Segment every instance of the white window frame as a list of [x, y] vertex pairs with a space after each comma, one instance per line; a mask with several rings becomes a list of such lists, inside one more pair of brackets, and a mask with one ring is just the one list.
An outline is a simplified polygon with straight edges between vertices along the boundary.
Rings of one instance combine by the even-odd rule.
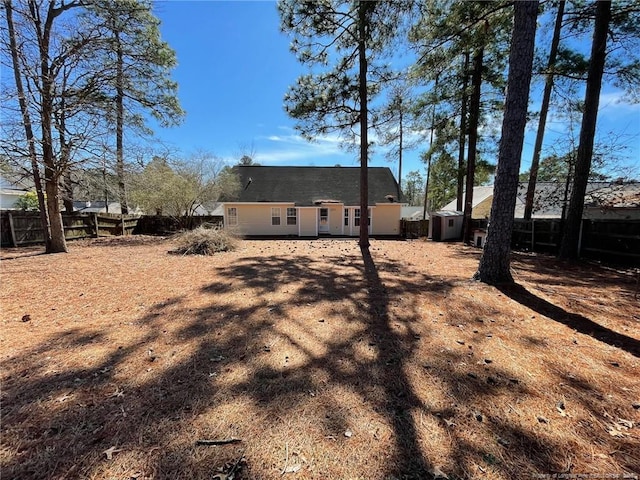
[[289, 225], [297, 225], [297, 209], [294, 207], [287, 207], [286, 210], [287, 221], [286, 224]]
[[[354, 227], [359, 227], [361, 222], [361, 209], [359, 208], [355, 208], [354, 211]], [[372, 211], [370, 207], [367, 210], [367, 214], [368, 226], [370, 229], [371, 223]]]
[[[271, 207], [271, 225], [274, 226], [280, 226], [281, 224], [281, 208], [279, 207]], [[277, 218], [277, 223], [276, 221]]]
[[228, 226], [237, 226], [238, 224], [238, 218], [237, 207], [228, 207], [227, 210], [227, 218]]

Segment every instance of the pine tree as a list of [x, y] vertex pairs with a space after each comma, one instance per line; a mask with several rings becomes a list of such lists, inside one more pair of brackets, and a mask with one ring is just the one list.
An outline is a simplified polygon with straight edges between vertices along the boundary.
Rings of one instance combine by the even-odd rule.
[[566, 259], [574, 259], [578, 257], [580, 229], [584, 204], [584, 199], [591, 166], [594, 141], [600, 93], [605, 64], [608, 31], [611, 18], [611, 1], [599, 1], [597, 7], [588, 74], [584, 108], [581, 130], [570, 200], [564, 232], [561, 242], [559, 256]]
[[498, 166], [495, 182], [490, 221], [485, 246], [474, 279], [491, 284], [514, 282], [510, 270], [510, 253], [520, 161], [524, 140], [524, 135], [527, 116], [527, 109], [532, 71], [536, 26], [538, 11], [538, 0], [514, 2], [514, 22], [509, 61], [508, 83], [499, 153]]
[[382, 55], [400, 32], [399, 25], [404, 18], [403, 12], [410, 7], [410, 2], [376, 2], [360, 0], [354, 2], [348, 1], [282, 0], [278, 5], [281, 18], [281, 29], [293, 37], [291, 48], [300, 62], [319, 72], [301, 76], [285, 95], [285, 107], [288, 114], [298, 121], [297, 128], [308, 139], [331, 132], [339, 132], [344, 139], [356, 141], [359, 145], [360, 173], [360, 209], [363, 220], [361, 221], [359, 243], [362, 248], [368, 248], [368, 165], [369, 147], [368, 130], [370, 125], [369, 99], [383, 88], [388, 72], [383, 66], [376, 63], [376, 58]]

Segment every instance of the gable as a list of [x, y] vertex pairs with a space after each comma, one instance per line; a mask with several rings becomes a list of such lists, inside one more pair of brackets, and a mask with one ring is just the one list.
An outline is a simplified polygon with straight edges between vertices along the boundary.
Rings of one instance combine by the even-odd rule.
[[[238, 174], [241, 186], [239, 196], [235, 202], [274, 202], [293, 203], [297, 206], [311, 206], [323, 203], [341, 203], [347, 205], [360, 205], [360, 167], [276, 167], [254, 166], [237, 166], [233, 168]], [[387, 196], [392, 195], [396, 203], [398, 200], [398, 185], [393, 175], [388, 167], [369, 167], [368, 204], [389, 203]]]

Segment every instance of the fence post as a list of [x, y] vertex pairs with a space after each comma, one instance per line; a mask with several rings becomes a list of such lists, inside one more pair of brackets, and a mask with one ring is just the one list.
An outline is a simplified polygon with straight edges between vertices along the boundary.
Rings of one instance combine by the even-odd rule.
[[534, 252], [535, 252], [535, 220], [532, 219], [531, 222], [531, 251]]
[[13, 217], [11, 212], [9, 212], [8, 215], [10, 230], [12, 242], [14, 247], [18, 247], [18, 245], [16, 237], [14, 228]]
[[580, 223], [579, 235], [578, 240], [578, 245], [577, 254], [578, 258], [581, 258], [582, 254], [582, 247], [583, 233], [583, 229], [585, 221], [585, 219], [582, 219]]
[[125, 222], [124, 218], [124, 214], [121, 213], [121, 218], [122, 232], [122, 236], [126, 236]]
[[93, 215], [93, 220], [95, 228], [95, 238], [99, 238], [99, 228], [98, 215], [99, 214], [95, 213]]

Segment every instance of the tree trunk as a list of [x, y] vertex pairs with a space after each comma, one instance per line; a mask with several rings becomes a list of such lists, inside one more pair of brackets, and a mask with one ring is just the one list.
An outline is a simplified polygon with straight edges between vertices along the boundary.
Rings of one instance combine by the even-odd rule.
[[611, 17], [611, 2], [606, 0], [597, 2], [595, 22], [585, 96], [585, 100], [574, 175], [574, 181], [563, 235], [560, 248], [559, 257], [566, 259], [576, 259], [579, 255], [579, 235], [584, 205], [584, 201], [591, 165], [596, 127], [600, 93], [606, 56], [606, 44], [609, 24]]
[[471, 240], [471, 225], [472, 215], [473, 193], [477, 147], [478, 133], [478, 127], [480, 112], [481, 86], [482, 80], [483, 56], [484, 51], [482, 47], [475, 53], [473, 60], [473, 71], [471, 80], [473, 89], [470, 100], [469, 125], [469, 136], [466, 177], [463, 229], [463, 241], [466, 243]]
[[369, 239], [368, 228], [369, 224], [368, 201], [368, 125], [367, 80], [366, 33], [366, 26], [367, 22], [366, 13], [367, 0], [360, 0], [358, 7], [358, 33], [359, 43], [358, 47], [359, 63], [359, 88], [360, 110], [360, 161], [361, 165], [360, 176], [360, 206], [361, 218], [359, 244], [361, 248], [369, 248]]
[[[62, 172], [60, 176], [60, 181], [59, 186], [65, 211], [65, 213], [71, 214], [74, 212], [73, 203], [73, 187], [71, 175], [70, 159], [71, 151], [70, 145], [66, 142], [66, 103], [64, 97], [60, 101], [60, 107], [56, 115], [58, 134], [60, 146], [60, 158], [58, 163]], [[65, 84], [62, 89], [66, 88]]]
[[403, 146], [403, 113], [402, 98], [400, 98], [399, 123], [399, 154], [398, 177], [398, 193], [397, 197], [398, 201], [401, 201], [401, 195], [402, 189], [401, 185], [402, 179], [402, 168]]
[[118, 180], [119, 201], [121, 208], [121, 213], [128, 214], [128, 206], [126, 196], [126, 190], [124, 166], [123, 139], [124, 107], [124, 91], [123, 80], [124, 76], [123, 67], [123, 52], [120, 38], [118, 28], [114, 26], [117, 53], [116, 80], [116, 172]]
[[533, 204], [541, 151], [543, 142], [550, 99], [554, 83], [554, 75], [551, 70], [555, 66], [559, 43], [565, 4], [564, 0], [559, 2], [555, 23], [553, 36], [550, 50], [542, 102], [538, 127], [534, 148], [525, 202], [524, 219], [531, 220], [533, 209]]
[[464, 156], [467, 131], [467, 107], [468, 97], [467, 92], [469, 75], [468, 77], [469, 56], [469, 52], [464, 52], [463, 69], [463, 80], [461, 106], [460, 128], [459, 141], [458, 164], [457, 187], [457, 205], [456, 207], [459, 212], [463, 210], [464, 183], [465, 171], [465, 160]]
[[36, 28], [40, 59], [40, 75], [42, 83], [40, 121], [42, 132], [42, 148], [45, 178], [46, 201], [51, 233], [51, 248], [49, 253], [60, 253], [67, 252], [66, 242], [60, 208], [59, 184], [59, 174], [56, 169], [52, 130], [53, 100], [52, 96], [54, 88], [52, 74], [49, 64], [49, 50], [52, 25], [56, 14], [54, 1], [50, 1], [44, 26], [42, 26], [37, 8], [33, 3], [29, 4]]
[[67, 170], [61, 177], [60, 187], [62, 195], [62, 200], [64, 207], [65, 213], [71, 214], [74, 212], [73, 199], [73, 189], [70, 172]]
[[[435, 119], [435, 102], [432, 106], [431, 124], [430, 135], [429, 152], [427, 160], [427, 172], [425, 184], [424, 197], [423, 220], [426, 220], [429, 207], [428, 202], [429, 184], [431, 169], [432, 151], [434, 133]], [[437, 89], [438, 85], [439, 76], [436, 76], [434, 87], [434, 93]]]
[[40, 213], [40, 218], [45, 244], [45, 250], [48, 254], [51, 250], [51, 235], [46, 203], [41, 180], [36, 151], [35, 142], [31, 120], [27, 106], [25, 93], [20, 72], [18, 49], [15, 34], [15, 29], [13, 21], [13, 17], [12, 4], [11, 0], [4, 0], [4, 4], [8, 31], [13, 70], [19, 102], [28, 148], [32, 171], [33, 178], [37, 196]]
[[431, 169], [431, 155], [429, 155], [427, 162], [427, 167], [425, 185], [424, 195], [423, 204], [424, 202], [423, 209], [423, 220], [427, 220], [427, 214], [429, 210], [428, 198], [429, 188]]
[[474, 279], [490, 284], [509, 283], [513, 282], [510, 270], [510, 246], [513, 227], [520, 163], [523, 146], [532, 69], [538, 6], [538, 0], [514, 2], [514, 22], [510, 52], [508, 82], [499, 153], [490, 220], [485, 246]]

